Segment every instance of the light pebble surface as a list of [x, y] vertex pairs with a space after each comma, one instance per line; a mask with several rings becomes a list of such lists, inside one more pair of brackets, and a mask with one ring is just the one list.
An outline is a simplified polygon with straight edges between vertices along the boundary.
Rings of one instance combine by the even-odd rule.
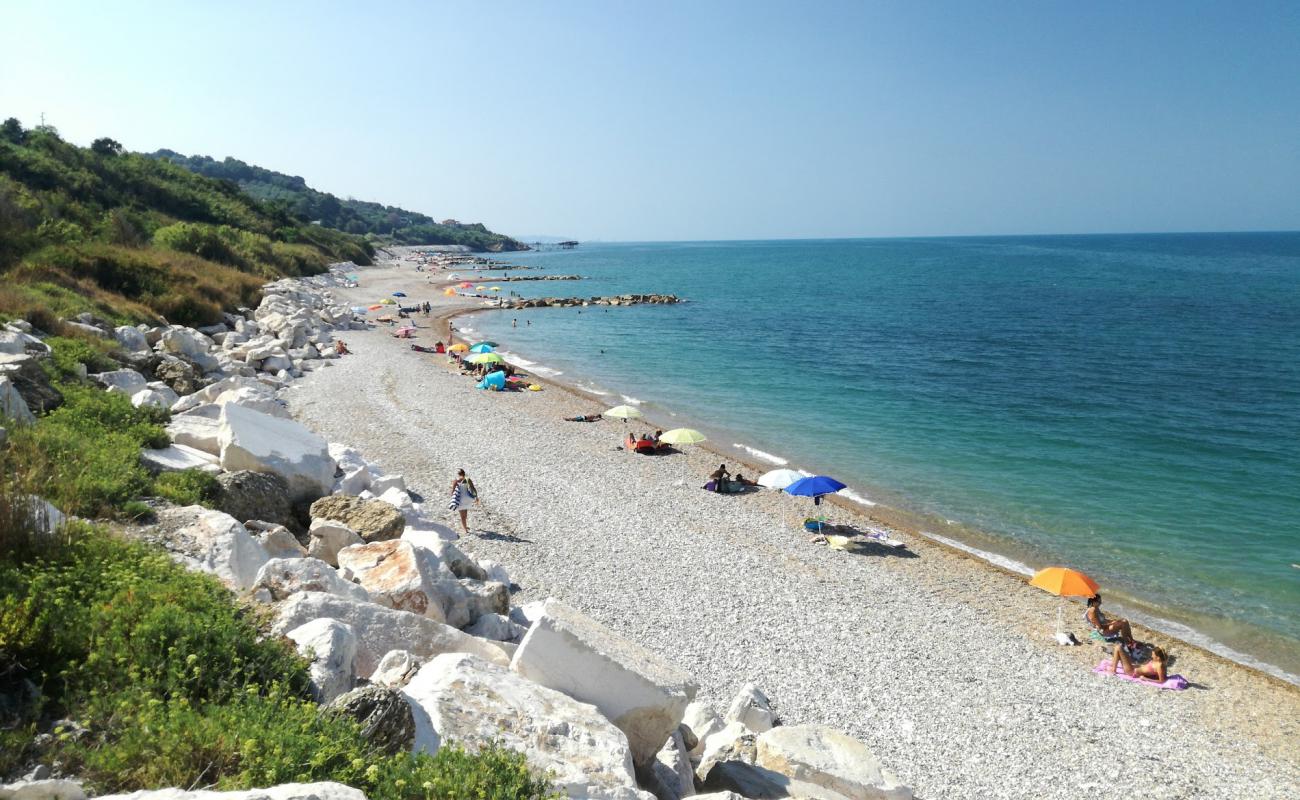
[[[692, 673], [701, 685], [701, 696], [723, 712], [733, 692], [752, 680], [772, 699], [783, 722], [829, 724], [861, 739], [922, 798], [1296, 797], [1300, 781], [1300, 690], [1191, 646], [1143, 631], [1142, 638], [1172, 644], [1178, 671], [1195, 684], [1185, 692], [1162, 691], [1091, 673], [1103, 651], [1093, 644], [1067, 649], [1050, 643], [1057, 601], [1013, 576], [941, 545], [904, 533], [914, 557], [836, 552], [813, 542], [781, 517], [800, 518], [808, 505], [777, 495], [716, 496], [698, 488], [719, 458], [704, 450], [662, 457], [637, 456], [617, 450], [623, 422], [565, 423], [561, 417], [601, 410], [594, 402], [552, 386], [541, 392], [490, 393], [447, 368], [445, 357], [416, 353], [383, 328], [342, 333], [355, 353], [311, 373], [285, 393], [295, 416], [331, 440], [351, 444], [389, 471], [403, 474], [431, 509], [444, 510], [454, 469], [464, 466], [481, 491], [482, 507], [470, 511], [470, 526], [481, 536], [460, 543], [473, 555], [502, 563], [520, 588], [514, 603], [557, 596]], [[390, 265], [363, 271], [361, 289], [336, 291], [347, 302], [366, 304], [401, 288], [415, 301], [451, 308], [426, 273]], [[421, 343], [429, 345], [445, 331], [417, 316]], [[1066, 625], [1083, 638], [1077, 605], [1069, 606]], [[851, 512], [832, 508], [831, 515], [847, 521]]]

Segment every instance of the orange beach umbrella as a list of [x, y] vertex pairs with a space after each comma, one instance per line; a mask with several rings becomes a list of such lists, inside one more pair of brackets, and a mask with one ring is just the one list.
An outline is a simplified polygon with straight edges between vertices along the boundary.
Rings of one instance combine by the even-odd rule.
[[446, 296], [455, 296], [455, 290], [451, 288], [446, 288], [443, 293]]
[[1065, 596], [1078, 596], [1091, 597], [1099, 592], [1098, 584], [1082, 572], [1064, 567], [1048, 567], [1037, 572], [1029, 582], [1033, 586], [1045, 590], [1062, 598], [1057, 608], [1057, 631], [1059, 635], [1062, 628], [1062, 609]]
[[1064, 597], [1091, 597], [1099, 592], [1098, 584], [1082, 572], [1063, 567], [1048, 567], [1036, 573], [1030, 581], [1030, 585], [1037, 587], [1056, 595]]

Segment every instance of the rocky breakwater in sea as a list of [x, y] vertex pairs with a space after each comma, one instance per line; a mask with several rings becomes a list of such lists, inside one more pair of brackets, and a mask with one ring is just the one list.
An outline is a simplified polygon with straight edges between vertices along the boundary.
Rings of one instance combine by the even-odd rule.
[[597, 296], [586, 298], [574, 297], [512, 298], [502, 299], [502, 305], [506, 308], [569, 307], [604, 306], [628, 306], [644, 304], [674, 304], [684, 301], [674, 294], [624, 294], [615, 296]]
[[[472, 751], [493, 742], [518, 750], [567, 797], [609, 800], [677, 800], [684, 797], [851, 799], [912, 796], [863, 744], [827, 727], [781, 724], [769, 699], [754, 685], [743, 686], [723, 711], [695, 701], [697, 684], [674, 664], [557, 599], [513, 606], [510, 575], [502, 565], [473, 558], [417, 494], [348, 444], [328, 442], [291, 418], [276, 394], [288, 380], [317, 363], [332, 331], [358, 324], [343, 307], [333, 304], [326, 279], [270, 284], [258, 310], [232, 318], [225, 331], [144, 330], [139, 362], [170, 356], [200, 372], [202, 386], [171, 401], [173, 447], [143, 456], [157, 470], [198, 466], [218, 474], [226, 495], [215, 509], [198, 506], [159, 508], [157, 524], [140, 533], [190, 568], [212, 574], [243, 600], [269, 606], [273, 634], [283, 636], [310, 662], [312, 689], [318, 702], [358, 718], [366, 735], [386, 749], [432, 752], [453, 741]], [[38, 780], [0, 787], [3, 798], [81, 800], [85, 795], [75, 782]], [[269, 787], [258, 795], [286, 800], [308, 796], [362, 800], [360, 793], [336, 783]], [[109, 391], [164, 394], [144, 374], [96, 376]], [[189, 798], [187, 790], [161, 789], [132, 797]], [[204, 793], [202, 797], [244, 800], [248, 793]]]
[[585, 279], [585, 276], [577, 275], [515, 275], [511, 276], [503, 276], [491, 279], [493, 283], [504, 282], [535, 281], [572, 281]]

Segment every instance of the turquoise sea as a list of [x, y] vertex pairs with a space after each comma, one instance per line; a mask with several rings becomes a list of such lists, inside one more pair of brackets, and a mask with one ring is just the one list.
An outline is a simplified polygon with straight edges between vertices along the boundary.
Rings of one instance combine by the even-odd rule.
[[750, 452], [845, 480], [857, 498], [912, 511], [926, 529], [1022, 569], [1061, 563], [1087, 571], [1131, 614], [1243, 660], [1300, 678], [1300, 503], [1300, 233], [1250, 233], [625, 244], [585, 244], [576, 250], [521, 253], [510, 261], [589, 277], [581, 282], [519, 282], [499, 285], [525, 296], [673, 292], [690, 300], [680, 305], [492, 312], [464, 321], [481, 337], [569, 382], [608, 394], [609, 404], [638, 400], [651, 421], [702, 428], [723, 451]]

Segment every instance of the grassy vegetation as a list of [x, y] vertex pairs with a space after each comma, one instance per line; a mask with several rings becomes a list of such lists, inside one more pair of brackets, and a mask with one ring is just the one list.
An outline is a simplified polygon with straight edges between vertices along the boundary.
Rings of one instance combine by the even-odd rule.
[[303, 220], [318, 221], [324, 226], [354, 234], [364, 235], [376, 242], [409, 245], [463, 245], [479, 251], [509, 251], [526, 249], [525, 245], [510, 237], [490, 231], [483, 224], [441, 223], [424, 214], [382, 204], [338, 197], [312, 188], [300, 177], [283, 174], [228, 157], [221, 161], [205, 156], [187, 156], [168, 150], [159, 150], [150, 157], [164, 159], [205, 176], [234, 182], [250, 196], [270, 203]]
[[[551, 794], [547, 780], [530, 772], [522, 755], [492, 747], [471, 755], [451, 745], [433, 756], [386, 753], [364, 742], [354, 721], [323, 712], [309, 699], [307, 666], [285, 642], [264, 637], [253, 615], [233, 603], [230, 594], [211, 577], [186, 571], [160, 551], [84, 526], [59, 539], [44, 541], [15, 523], [13, 482], [0, 492], [0, 581], [0, 685], [15, 686], [26, 679], [39, 687], [39, 697], [0, 727], [0, 777], [33, 763], [57, 761], [100, 793], [170, 786], [245, 789], [293, 781], [335, 780], [363, 789], [374, 800], [418, 798], [510, 799], [539, 798]], [[63, 718], [73, 721], [37, 743], [35, 736], [44, 721]]]
[[155, 321], [160, 315], [172, 323], [202, 325], [219, 321], [221, 310], [257, 302], [259, 287], [268, 279], [317, 273], [336, 260], [368, 263], [374, 249], [364, 238], [305, 223], [282, 208], [254, 199], [229, 182], [207, 178], [161, 160], [124, 152], [110, 140], [100, 140], [87, 149], [63, 142], [52, 128], [25, 130], [13, 119], [0, 126], [0, 317], [24, 317], [43, 330], [56, 331], [55, 319], [87, 311], [120, 323]]

